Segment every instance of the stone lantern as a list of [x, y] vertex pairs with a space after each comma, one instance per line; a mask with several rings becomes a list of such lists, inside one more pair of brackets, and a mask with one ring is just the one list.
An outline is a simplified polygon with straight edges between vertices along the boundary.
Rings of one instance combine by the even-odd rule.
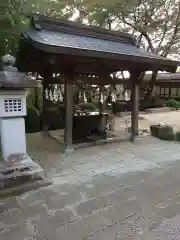
[[28, 156], [26, 146], [25, 122], [24, 118], [26, 115], [26, 88], [36, 87], [36, 83], [24, 74], [19, 72], [13, 65], [15, 60], [12, 56], [8, 55], [2, 57], [2, 62], [3, 68], [0, 72], [0, 125], [1, 143], [1, 147], [2, 157], [8, 167], [9, 168], [13, 168], [21, 170], [25, 169], [28, 171], [38, 171], [42, 176], [43, 171], [38, 164], [37, 164]]

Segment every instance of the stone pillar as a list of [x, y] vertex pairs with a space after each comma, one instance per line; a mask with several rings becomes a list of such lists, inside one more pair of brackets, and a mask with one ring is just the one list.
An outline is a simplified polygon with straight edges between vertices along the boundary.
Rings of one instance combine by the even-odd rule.
[[74, 150], [72, 142], [72, 138], [73, 120], [73, 87], [71, 82], [72, 80], [73, 74], [69, 72], [66, 72], [65, 80], [64, 93], [65, 114], [65, 121], [64, 138], [64, 150], [65, 154], [70, 154], [75, 151]]

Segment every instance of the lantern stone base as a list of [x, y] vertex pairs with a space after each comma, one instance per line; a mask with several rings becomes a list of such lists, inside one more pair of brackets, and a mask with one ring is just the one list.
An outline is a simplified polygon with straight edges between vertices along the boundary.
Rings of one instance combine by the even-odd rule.
[[[45, 182], [44, 179], [44, 171], [39, 165], [32, 161], [32, 160], [28, 155], [26, 160], [16, 163], [9, 165], [6, 161], [2, 161], [0, 167], [0, 191], [2, 190], [6, 190], [12, 188], [16, 188], [21, 186], [25, 184], [28, 184], [31, 189], [35, 187], [36, 188], [41, 186]], [[25, 192], [26, 191], [30, 190], [27, 188], [25, 188]], [[31, 187], [33, 183], [34, 187]]]
[[[1, 140], [1, 147], [3, 163], [0, 169], [0, 189], [5, 187], [11, 183], [11, 185], [16, 185], [25, 181], [32, 181], [37, 180], [44, 179], [44, 170], [36, 163], [29, 157], [26, 151], [26, 142], [25, 129], [24, 118], [20, 117], [12, 118], [2, 118], [0, 122]], [[14, 182], [10, 181], [13, 180]]]

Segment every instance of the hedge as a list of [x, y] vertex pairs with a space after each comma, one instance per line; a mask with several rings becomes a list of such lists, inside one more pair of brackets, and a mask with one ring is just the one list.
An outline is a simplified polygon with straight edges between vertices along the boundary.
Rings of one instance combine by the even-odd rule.
[[36, 108], [32, 107], [28, 107], [27, 110], [27, 116], [25, 118], [25, 125], [26, 133], [31, 133], [40, 132], [41, 130], [41, 123], [39, 111]]

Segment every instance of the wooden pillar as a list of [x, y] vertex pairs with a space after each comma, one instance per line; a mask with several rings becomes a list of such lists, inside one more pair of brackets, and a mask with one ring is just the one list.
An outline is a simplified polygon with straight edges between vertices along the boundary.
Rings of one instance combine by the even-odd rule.
[[142, 71], [139, 71], [132, 73], [131, 80], [131, 86], [132, 84], [131, 93], [131, 102], [132, 106], [131, 119], [131, 141], [134, 142], [136, 137], [138, 134], [138, 130], [139, 126], [138, 122], [139, 112], [139, 84], [140, 84], [139, 80], [141, 72]]
[[171, 98], [171, 93], [172, 95], [171, 90], [171, 85], [169, 83], [169, 98]]
[[65, 121], [64, 138], [64, 150], [65, 154], [69, 154], [73, 153], [74, 150], [72, 142], [72, 138], [73, 120], [73, 87], [71, 83], [73, 76], [73, 72], [69, 70], [65, 75], [64, 95], [65, 113]]
[[48, 86], [44, 80], [43, 83], [43, 105], [41, 117], [41, 121], [42, 135], [44, 136], [48, 136], [48, 121], [47, 106], [46, 91], [46, 90]]
[[139, 107], [139, 85], [135, 83], [132, 83], [131, 97], [132, 105], [131, 122], [131, 141], [133, 141], [134, 142], [136, 137], [138, 134], [138, 123]]
[[100, 103], [100, 112], [101, 116], [100, 117], [100, 121], [99, 130], [102, 132], [104, 132], [104, 130], [106, 122], [105, 116], [102, 114], [105, 112], [106, 108], [106, 102], [104, 98], [103, 100], [103, 104], [100, 100], [101, 100], [101, 95], [102, 93], [104, 97], [104, 86], [101, 85], [100, 87], [99, 105]]

